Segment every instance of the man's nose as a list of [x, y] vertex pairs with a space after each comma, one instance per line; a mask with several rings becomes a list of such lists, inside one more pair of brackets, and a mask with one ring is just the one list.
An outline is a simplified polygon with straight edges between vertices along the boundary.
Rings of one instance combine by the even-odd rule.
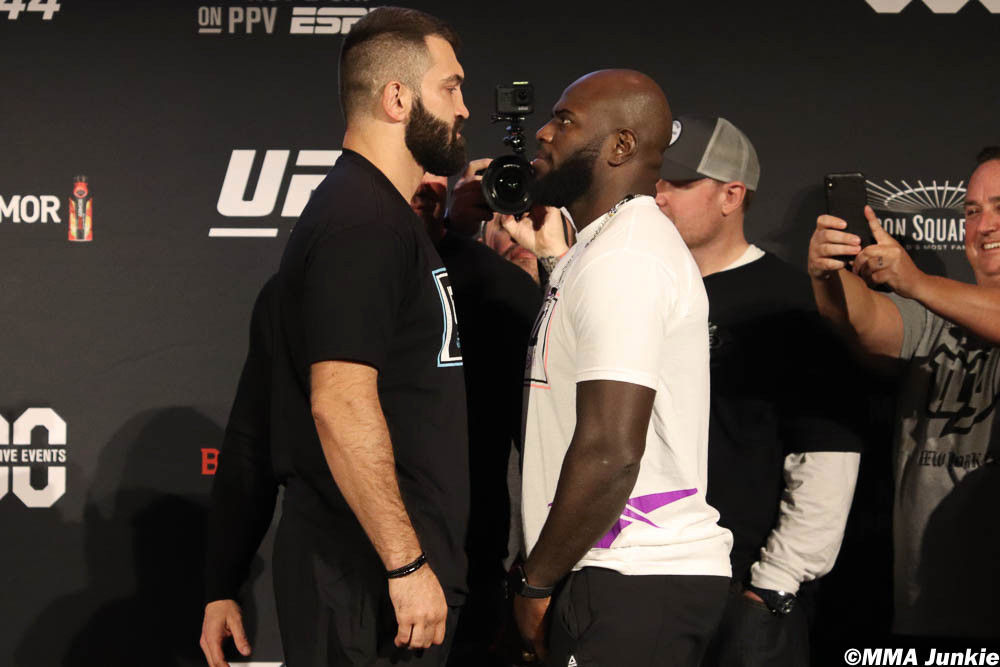
[[984, 211], [979, 229], [980, 235], [994, 233], [1000, 230], [1000, 212], [994, 208], [990, 208]]
[[656, 185], [656, 193], [654, 199], [657, 205], [661, 207], [665, 206], [668, 202], [669, 196], [668, 192], [670, 187], [669, 184], [662, 180], [659, 180]]
[[535, 137], [539, 142], [550, 143], [552, 135], [551, 127], [552, 121], [550, 120], [537, 130]]

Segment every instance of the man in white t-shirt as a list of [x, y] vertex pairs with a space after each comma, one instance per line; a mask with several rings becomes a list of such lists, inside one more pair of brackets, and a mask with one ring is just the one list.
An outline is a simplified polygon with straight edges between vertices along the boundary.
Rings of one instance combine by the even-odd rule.
[[522, 501], [526, 562], [512, 572], [515, 616], [521, 633], [551, 665], [697, 665], [724, 606], [729, 583], [731, 534], [718, 525], [719, 514], [705, 501], [709, 394], [708, 303], [698, 268], [672, 222], [661, 213], [653, 198], [663, 153], [670, 139], [671, 115], [664, 92], [647, 76], [628, 70], [604, 70], [587, 75], [568, 87], [553, 109], [553, 118], [536, 133], [541, 147], [533, 164], [538, 175], [537, 203], [566, 207], [579, 227], [578, 243], [556, 262], [549, 258], [550, 281], [528, 352]]

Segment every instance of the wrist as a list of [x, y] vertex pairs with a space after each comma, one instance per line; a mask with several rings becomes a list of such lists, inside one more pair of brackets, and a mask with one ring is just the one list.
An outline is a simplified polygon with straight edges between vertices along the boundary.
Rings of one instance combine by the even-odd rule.
[[746, 581], [747, 589], [751, 587], [797, 594], [803, 578], [803, 573], [785, 567], [766, 559], [753, 563]]
[[564, 250], [562, 253], [558, 255], [542, 253], [538, 255], [538, 259], [542, 266], [548, 274], [551, 274], [554, 270], [559, 261], [566, 253]]
[[785, 591], [766, 589], [755, 586], [747, 582], [745, 586], [745, 591], [753, 594], [765, 605], [772, 614], [779, 615], [787, 615], [792, 611], [796, 603], [797, 599], [795, 594]]
[[415, 559], [399, 567], [392, 569], [387, 569], [386, 576], [389, 579], [398, 579], [408, 576], [421, 569], [426, 564], [427, 560], [425, 553], [421, 553]]
[[550, 598], [554, 590], [554, 586], [546, 586], [531, 582], [523, 564], [518, 563], [514, 566], [509, 573], [507, 582], [508, 596], [518, 595], [524, 597], [536, 599]]
[[915, 269], [915, 273], [913, 277], [905, 287], [896, 292], [901, 296], [919, 301], [923, 305], [928, 298], [928, 291], [933, 288], [934, 277], [924, 273], [918, 269]]

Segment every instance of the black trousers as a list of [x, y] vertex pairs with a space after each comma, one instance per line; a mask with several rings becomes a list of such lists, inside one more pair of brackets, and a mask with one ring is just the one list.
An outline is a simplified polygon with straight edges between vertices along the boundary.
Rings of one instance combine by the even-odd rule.
[[332, 557], [329, 549], [323, 548], [312, 530], [286, 512], [282, 517], [276, 535], [272, 565], [277, 615], [286, 665], [290, 667], [339, 667], [405, 665], [409, 667], [445, 667], [460, 609], [449, 607], [445, 643], [418, 652], [394, 646], [397, 626], [384, 572], [379, 559], [351, 559]]
[[764, 604], [744, 597], [742, 584], [734, 582], [730, 590], [722, 621], [712, 639], [702, 667], [806, 667], [810, 664], [809, 623], [802, 596], [788, 615], [774, 615]]
[[697, 667], [724, 608], [730, 580], [726, 577], [675, 575], [626, 576], [611, 570], [587, 567], [570, 574], [564, 581], [552, 600], [548, 667]]

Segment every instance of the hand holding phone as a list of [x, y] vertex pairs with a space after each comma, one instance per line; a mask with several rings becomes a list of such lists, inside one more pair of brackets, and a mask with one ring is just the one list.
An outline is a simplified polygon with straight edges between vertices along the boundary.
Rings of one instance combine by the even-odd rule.
[[[848, 226], [842, 231], [853, 234], [861, 238], [862, 248], [874, 242], [869, 224], [864, 214], [864, 208], [867, 203], [867, 193], [865, 177], [859, 171], [849, 173], [833, 173], [825, 175], [824, 184], [828, 214], [846, 221]], [[854, 257], [848, 256], [840, 256], [836, 258], [849, 264]]]

